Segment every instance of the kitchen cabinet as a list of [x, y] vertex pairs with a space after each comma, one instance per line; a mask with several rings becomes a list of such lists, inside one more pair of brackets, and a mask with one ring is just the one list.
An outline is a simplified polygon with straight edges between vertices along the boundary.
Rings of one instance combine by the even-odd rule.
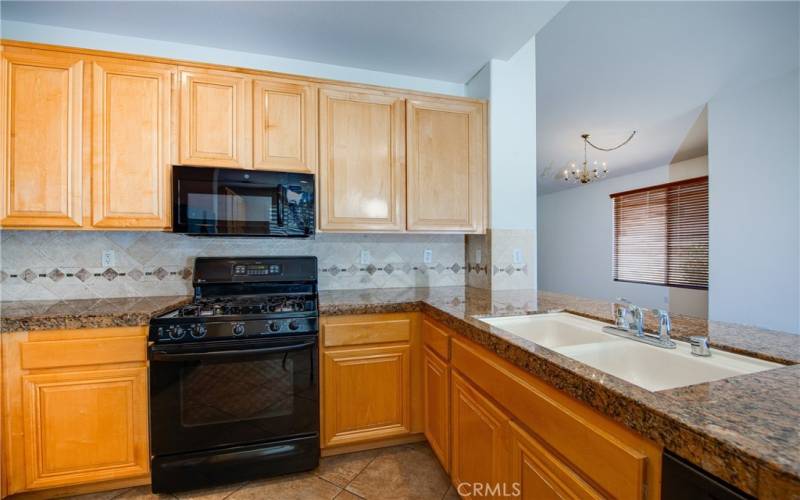
[[45, 489], [66, 488], [105, 482], [109, 490], [115, 485], [145, 483], [149, 480], [147, 368], [146, 363], [146, 327], [6, 333], [2, 336], [3, 368], [3, 402], [6, 409], [3, 440], [5, 444], [3, 462], [8, 494]]
[[256, 78], [254, 82], [253, 95], [253, 119], [254, 125], [253, 148], [254, 157], [253, 164], [255, 169], [316, 173], [317, 167], [317, 88], [310, 83], [290, 82], [274, 79]]
[[322, 88], [320, 92], [320, 155], [319, 196], [320, 229], [324, 231], [402, 231], [405, 227], [405, 116], [404, 100], [401, 95], [343, 88]]
[[101, 59], [93, 61], [93, 112], [92, 225], [101, 228], [168, 228], [170, 224], [170, 151], [174, 104], [173, 89], [176, 67], [157, 63], [110, 59]]
[[321, 318], [321, 423], [322, 447], [326, 449], [357, 446], [379, 446], [381, 442], [397, 442], [404, 440], [418, 440], [422, 427], [421, 385], [422, 371], [421, 347], [419, 339], [419, 316], [416, 312], [325, 317]]
[[[482, 394], [475, 386], [454, 369], [451, 374], [452, 401], [451, 405], [452, 419], [452, 435], [451, 480], [454, 485], [466, 483], [467, 487], [459, 490], [459, 494], [467, 498], [488, 496], [491, 498], [503, 496], [502, 492], [511, 490], [506, 483], [506, 475], [510, 454], [508, 441], [510, 417], [496, 404]], [[501, 488], [496, 494], [486, 495], [485, 490], [478, 491], [477, 488]]]
[[449, 472], [450, 468], [450, 377], [449, 354], [449, 340], [450, 332], [443, 326], [427, 318], [423, 318], [421, 324], [423, 343], [423, 383], [424, 431], [429, 444], [445, 470]]
[[180, 163], [187, 165], [246, 168], [252, 168], [252, 78], [248, 75], [234, 72], [199, 68], [181, 67], [179, 72], [181, 89], [180, 104]]
[[487, 188], [485, 155], [484, 106], [478, 102], [428, 98], [409, 98], [407, 102], [407, 188], [408, 192], [407, 209], [407, 227], [409, 231], [479, 233], [485, 230]]
[[80, 227], [83, 223], [83, 167], [85, 142], [84, 119], [84, 58], [77, 54], [9, 47], [2, 47], [2, 120], [0, 136], [2, 143], [2, 201], [0, 205], [0, 223], [5, 227]]
[[531, 435], [515, 422], [511, 422], [511, 473], [509, 479], [510, 488], [515, 488], [519, 498], [526, 500], [583, 498], [592, 499], [601, 499], [606, 497], [584, 480], [550, 451], [537, 439]]

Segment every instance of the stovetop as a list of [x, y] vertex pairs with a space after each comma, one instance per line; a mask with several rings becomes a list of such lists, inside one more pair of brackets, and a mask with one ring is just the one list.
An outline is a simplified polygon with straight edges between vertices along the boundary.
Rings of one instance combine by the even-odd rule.
[[169, 313], [163, 317], [185, 318], [190, 317], [200, 317], [211, 318], [223, 316], [251, 316], [280, 315], [281, 313], [312, 312], [316, 311], [316, 296], [309, 294], [301, 295], [277, 295], [235, 296], [201, 299]]

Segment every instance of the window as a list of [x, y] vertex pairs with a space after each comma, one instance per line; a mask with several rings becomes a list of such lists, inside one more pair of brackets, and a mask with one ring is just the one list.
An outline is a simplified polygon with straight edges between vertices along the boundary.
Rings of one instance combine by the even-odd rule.
[[692, 179], [612, 194], [614, 226], [613, 265], [613, 280], [618, 281], [702, 289], [708, 289], [708, 177]]

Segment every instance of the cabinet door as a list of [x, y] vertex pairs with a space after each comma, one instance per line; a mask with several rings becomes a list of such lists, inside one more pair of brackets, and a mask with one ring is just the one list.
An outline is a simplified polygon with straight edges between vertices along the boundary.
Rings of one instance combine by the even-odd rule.
[[147, 447], [147, 368], [140, 367], [90, 371], [28, 374], [22, 376], [22, 414], [25, 436], [26, 489], [47, 488], [145, 475], [149, 470], [149, 453]]
[[553, 455], [535, 438], [530, 435], [516, 423], [512, 422], [511, 427], [512, 431], [511, 446], [512, 453], [510, 481], [516, 488], [515, 495], [519, 493], [519, 498], [530, 500], [604, 498], [603, 494], [592, 487], [567, 465]]
[[510, 485], [506, 484], [507, 470], [509, 461], [508, 436], [509, 417], [497, 406], [481, 394], [464, 378], [456, 370], [451, 370], [451, 388], [452, 394], [451, 411], [452, 437], [451, 460], [451, 480], [454, 485], [468, 483], [467, 487], [460, 488], [459, 493], [467, 497], [502, 497], [504, 492], [511, 492]]
[[93, 193], [93, 226], [107, 228], [164, 228], [170, 225], [168, 195], [170, 159], [172, 106], [172, 82], [176, 72], [175, 66], [124, 60], [98, 60], [93, 63]]
[[266, 170], [293, 171], [311, 173], [316, 172], [317, 152], [317, 111], [316, 88], [309, 84], [289, 83], [278, 80], [264, 79], [256, 79], [254, 83], [253, 110], [254, 132], [254, 168]]
[[450, 384], [449, 369], [447, 363], [442, 360], [432, 351], [427, 346], [424, 350], [423, 384], [424, 414], [424, 429], [425, 435], [432, 449], [437, 456], [445, 471], [450, 472]]
[[406, 344], [382, 347], [335, 350], [324, 352], [323, 373], [323, 445], [328, 446], [355, 443], [400, 436], [410, 433], [410, 346]]
[[483, 118], [483, 105], [479, 103], [425, 99], [409, 99], [407, 104], [408, 198], [408, 231], [421, 231], [484, 232], [486, 194]]
[[405, 224], [405, 140], [403, 99], [399, 96], [351, 92], [343, 90], [323, 89], [320, 93], [320, 228], [329, 231], [403, 231]]
[[207, 166], [250, 168], [252, 163], [251, 126], [251, 79], [245, 75], [229, 72], [210, 70], [180, 68], [181, 89], [180, 108], [180, 160], [181, 164]]
[[46, 51], [18, 51], [5, 47], [2, 57], [2, 139], [2, 202], [0, 206], [0, 224], [6, 227], [75, 227], [82, 225], [83, 99], [84, 64], [79, 55]]

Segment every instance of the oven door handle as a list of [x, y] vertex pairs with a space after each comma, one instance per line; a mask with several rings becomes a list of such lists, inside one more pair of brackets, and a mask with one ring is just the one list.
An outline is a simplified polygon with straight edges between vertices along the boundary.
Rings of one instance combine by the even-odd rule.
[[156, 350], [151, 351], [150, 356], [150, 361], [167, 362], [209, 361], [215, 361], [229, 359], [234, 359], [240, 357], [250, 357], [256, 355], [274, 353], [282, 353], [303, 350], [315, 345], [316, 341], [303, 342], [304, 343], [285, 346], [265, 348], [206, 352], [196, 353], [169, 353], [164, 351]]

